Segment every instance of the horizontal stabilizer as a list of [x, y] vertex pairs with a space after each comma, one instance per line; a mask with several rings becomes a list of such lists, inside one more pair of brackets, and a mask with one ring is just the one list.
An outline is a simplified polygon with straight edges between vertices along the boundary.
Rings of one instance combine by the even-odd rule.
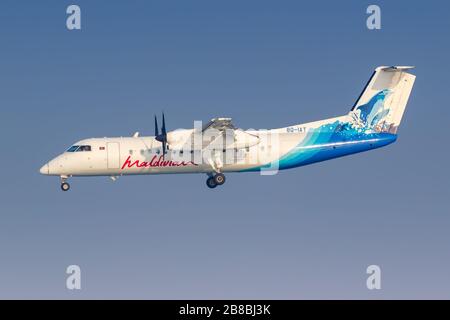
[[403, 71], [407, 71], [414, 68], [414, 66], [390, 66], [388, 67], [380, 67], [376, 69], [378, 69], [389, 72]]

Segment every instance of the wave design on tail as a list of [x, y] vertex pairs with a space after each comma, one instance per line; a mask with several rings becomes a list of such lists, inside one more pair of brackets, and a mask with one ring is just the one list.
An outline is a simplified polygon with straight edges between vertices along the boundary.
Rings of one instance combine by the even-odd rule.
[[372, 97], [369, 102], [358, 107], [353, 111], [355, 114], [364, 125], [365, 128], [370, 129], [375, 128], [389, 113], [390, 109], [385, 107], [385, 100], [393, 91], [386, 89], [379, 92]]

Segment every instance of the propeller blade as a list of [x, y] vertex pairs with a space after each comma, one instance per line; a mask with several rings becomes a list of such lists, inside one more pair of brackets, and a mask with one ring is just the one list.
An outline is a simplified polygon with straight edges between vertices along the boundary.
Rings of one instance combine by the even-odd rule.
[[164, 111], [162, 114], [162, 131], [161, 133], [165, 138], [167, 134], [166, 132], [165, 119]]
[[164, 141], [167, 142], [167, 134], [165, 122], [165, 117], [163, 112], [162, 115], [162, 124], [161, 133], [157, 135], [156, 136], [156, 140], [162, 142]]
[[162, 141], [162, 145], [163, 149], [162, 147], [163, 151], [163, 160], [165, 158], [166, 150], [167, 145], [166, 147], [166, 141], [164, 140]]
[[156, 115], [154, 116], [155, 130], [155, 137], [159, 135], [158, 124]]
[[157, 119], [155, 115], [155, 139], [160, 142], [162, 143], [163, 158], [166, 153], [167, 149], [167, 134], [165, 122], [165, 116], [163, 111], [162, 116], [162, 122], [161, 133], [157, 132], [159, 131], [158, 128]]

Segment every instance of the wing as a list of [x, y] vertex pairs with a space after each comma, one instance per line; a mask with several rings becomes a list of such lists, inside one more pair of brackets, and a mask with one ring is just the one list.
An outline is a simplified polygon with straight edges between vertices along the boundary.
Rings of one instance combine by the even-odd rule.
[[[250, 147], [259, 143], [260, 140], [257, 134], [239, 129], [234, 126], [231, 118], [215, 118], [206, 123], [201, 129], [183, 129], [167, 132], [167, 141], [171, 149], [182, 149], [188, 145], [190, 145], [189, 150], [199, 150], [214, 149], [218, 150], [229, 149], [242, 149]], [[200, 133], [200, 140], [197, 138]]]
[[202, 129], [202, 135], [203, 139], [202, 152], [208, 151], [206, 160], [211, 166], [212, 170], [219, 172], [223, 166], [223, 151], [235, 149], [235, 150], [248, 148], [259, 143], [260, 139], [256, 134], [249, 133], [240, 129], [237, 129], [232, 123], [231, 118], [214, 118], [205, 125]]
[[247, 148], [259, 143], [259, 138], [258, 136], [236, 128], [232, 123], [232, 118], [214, 118], [202, 127], [203, 138], [203, 149], [209, 148], [210, 149], [240, 149]]
[[224, 131], [228, 129], [232, 130], [236, 129], [232, 123], [232, 119], [230, 118], [214, 118], [211, 120], [203, 126], [202, 131], [203, 132], [210, 129], [216, 129], [214, 130]]

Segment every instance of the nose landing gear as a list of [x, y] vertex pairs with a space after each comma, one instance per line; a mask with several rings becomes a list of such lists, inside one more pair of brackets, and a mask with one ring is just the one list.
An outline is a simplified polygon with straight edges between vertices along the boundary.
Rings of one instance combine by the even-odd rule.
[[215, 175], [209, 176], [209, 177], [206, 182], [207, 186], [210, 188], [214, 188], [225, 183], [225, 175], [221, 173], [216, 173]]
[[67, 178], [66, 176], [61, 176], [61, 190], [63, 191], [67, 191], [71, 188], [70, 187], [69, 183], [66, 182]]
[[61, 187], [62, 191], [68, 191], [70, 189], [70, 185], [66, 182], [65, 182], [61, 184]]

